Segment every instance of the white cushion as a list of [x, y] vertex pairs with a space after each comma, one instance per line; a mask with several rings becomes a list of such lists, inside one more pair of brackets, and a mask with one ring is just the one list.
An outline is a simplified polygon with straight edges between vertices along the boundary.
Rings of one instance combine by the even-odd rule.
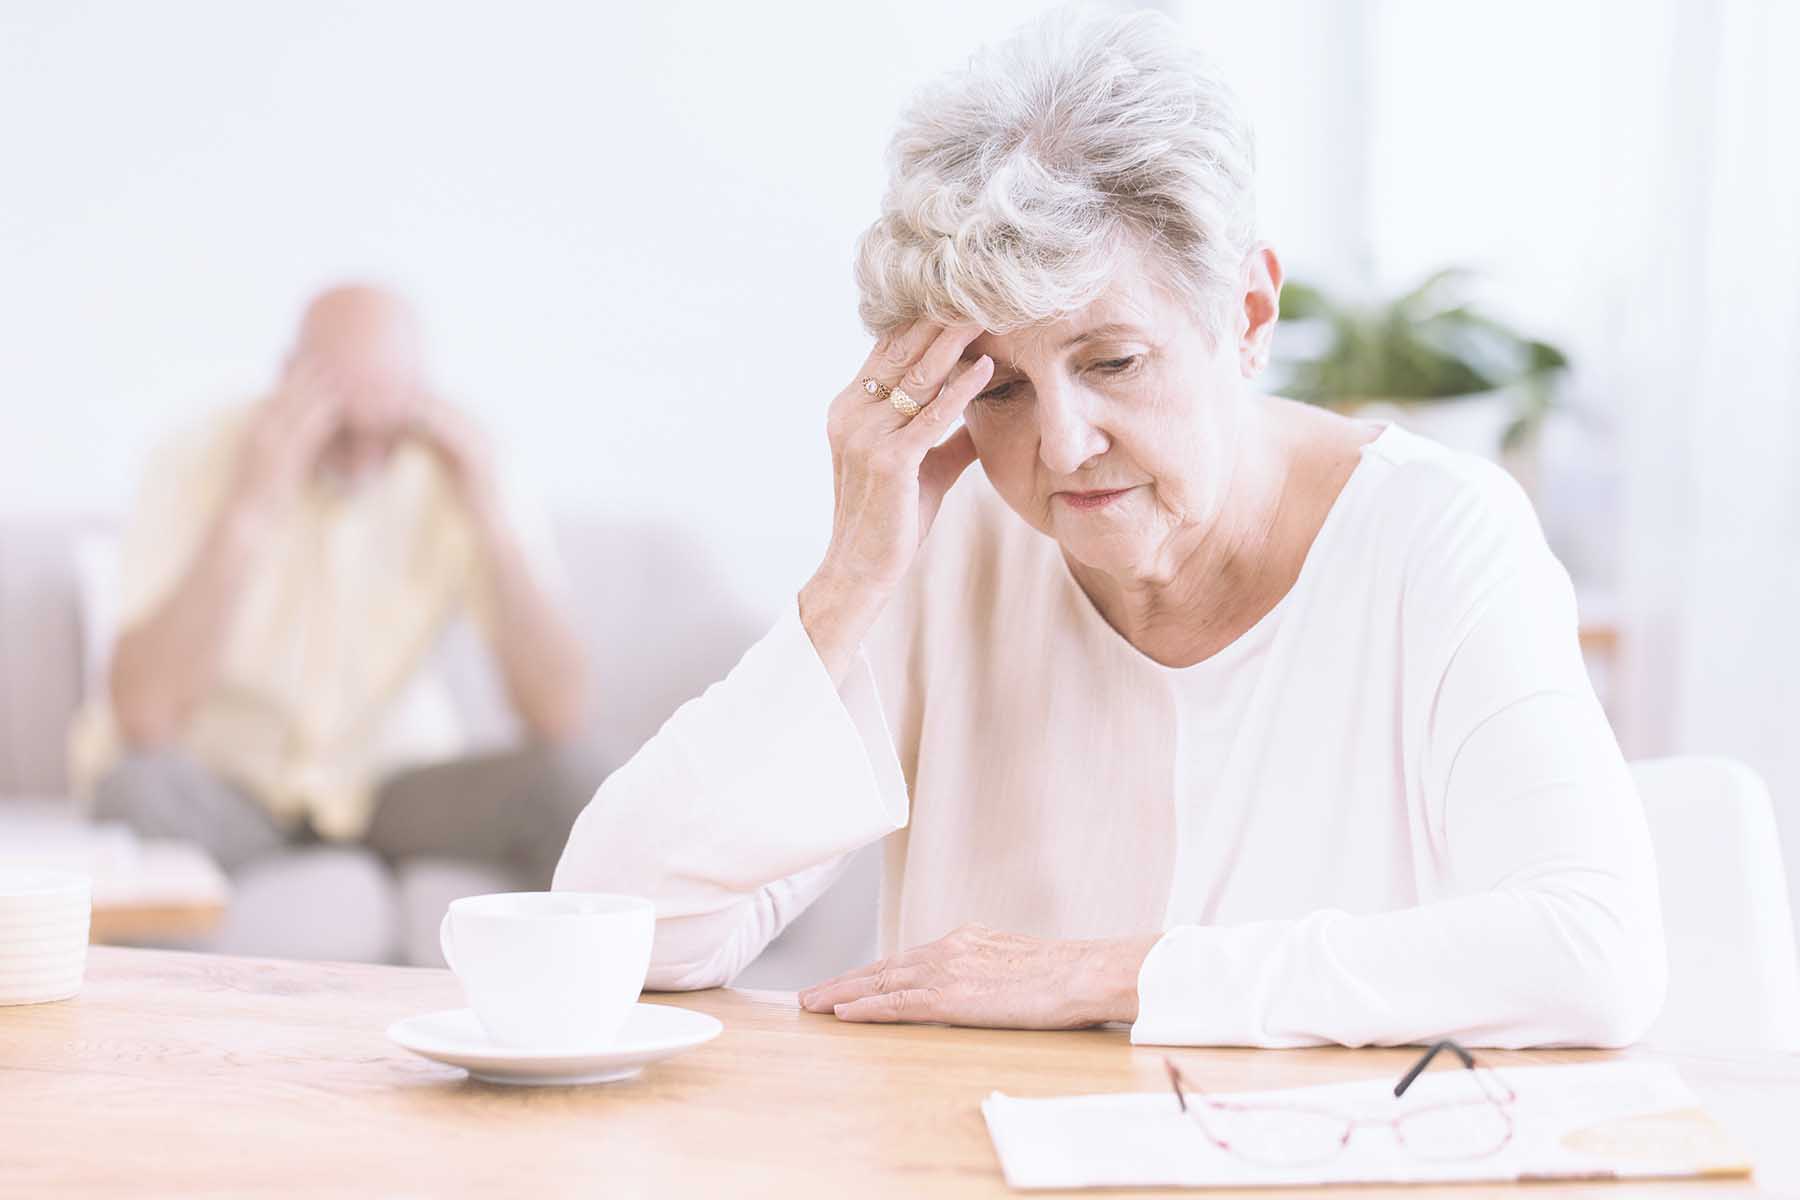
[[394, 882], [384, 862], [371, 851], [348, 846], [308, 846], [284, 851], [245, 866], [232, 878], [232, 897], [224, 925], [198, 948], [213, 952], [275, 958], [362, 962], [391, 962], [398, 942], [398, 904]]

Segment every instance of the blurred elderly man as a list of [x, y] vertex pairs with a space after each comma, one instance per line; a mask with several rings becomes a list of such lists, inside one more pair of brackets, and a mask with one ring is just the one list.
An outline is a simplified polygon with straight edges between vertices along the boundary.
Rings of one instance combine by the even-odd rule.
[[[426, 385], [419, 325], [405, 302], [378, 288], [346, 285], [311, 302], [276, 387], [252, 407], [231, 411], [155, 459], [126, 539], [121, 566], [122, 630], [111, 661], [110, 702], [84, 714], [73, 741], [77, 775], [93, 786], [96, 812], [150, 834], [199, 841], [231, 870], [298, 840], [361, 841], [390, 858], [430, 854], [509, 863], [525, 887], [545, 887], [573, 817], [600, 779], [557, 745], [582, 725], [586, 676], [583, 649], [554, 599], [561, 579], [547, 540], [503, 494], [484, 438]], [[468, 758], [467, 732], [452, 701], [438, 647], [454, 618], [472, 616], [497, 662], [511, 705], [534, 744], [505, 753]]]

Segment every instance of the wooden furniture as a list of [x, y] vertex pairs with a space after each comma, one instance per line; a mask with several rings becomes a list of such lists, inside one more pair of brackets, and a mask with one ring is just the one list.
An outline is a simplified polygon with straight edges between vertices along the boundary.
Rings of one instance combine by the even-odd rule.
[[92, 878], [91, 942], [183, 943], [212, 932], [224, 919], [231, 894], [229, 881], [212, 857], [197, 844], [171, 839], [140, 838], [120, 823], [87, 821], [68, 798], [0, 798], [0, 866], [68, 871]]
[[[1161, 1049], [1131, 1047], [1122, 1029], [1037, 1033], [849, 1025], [796, 1010], [791, 994], [726, 990], [649, 998], [704, 1010], [725, 1021], [724, 1035], [624, 1083], [581, 1088], [519, 1089], [482, 1084], [392, 1046], [383, 1029], [399, 1017], [462, 1003], [456, 980], [444, 970], [268, 961], [154, 951], [93, 948], [83, 994], [70, 1002], [0, 1010], [0, 1192], [56, 1196], [210, 1194], [639, 1196], [997, 1196], [1007, 1194], [977, 1104], [992, 1089], [1036, 1095], [1162, 1088]], [[1673, 1059], [1714, 1113], [1756, 1156], [1759, 1181], [1569, 1186], [1356, 1189], [1345, 1197], [1637, 1195], [1800, 1194], [1800, 1145], [1792, 1136], [1800, 1105], [1800, 1056]], [[1179, 1050], [1182, 1062], [1216, 1089], [1281, 1086], [1398, 1074], [1413, 1051], [1320, 1049], [1299, 1051]], [[1492, 1052], [1497, 1065], [1604, 1059], [1601, 1052]]]
[[90, 942], [176, 942], [204, 936], [218, 927], [226, 913], [230, 892], [225, 876], [212, 858], [197, 846], [179, 841], [153, 840], [142, 842], [129, 872], [114, 877], [98, 876], [94, 884]]

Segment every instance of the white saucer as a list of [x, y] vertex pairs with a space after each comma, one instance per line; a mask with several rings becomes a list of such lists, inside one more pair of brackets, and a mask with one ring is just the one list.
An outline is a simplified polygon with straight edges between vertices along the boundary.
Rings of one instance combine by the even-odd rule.
[[419, 1055], [467, 1070], [472, 1077], [491, 1083], [514, 1085], [569, 1085], [607, 1082], [635, 1077], [648, 1064], [709, 1041], [723, 1031], [723, 1025], [712, 1016], [669, 1005], [639, 1003], [634, 1006], [617, 1038], [604, 1049], [524, 1050], [495, 1045], [469, 1008], [426, 1013], [396, 1022], [386, 1030], [390, 1040]]

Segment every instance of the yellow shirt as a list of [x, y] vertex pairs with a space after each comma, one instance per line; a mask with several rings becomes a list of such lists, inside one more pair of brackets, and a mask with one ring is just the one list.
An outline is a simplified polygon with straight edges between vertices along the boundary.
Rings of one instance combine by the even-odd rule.
[[[353, 839], [366, 830], [379, 777], [397, 763], [449, 758], [465, 750], [465, 736], [446, 682], [426, 667], [451, 618], [465, 609], [486, 624], [484, 568], [472, 526], [434, 454], [419, 445], [400, 448], [381, 471], [351, 491], [317, 480], [263, 546], [229, 628], [218, 677], [181, 732], [178, 744], [200, 762], [252, 792], [285, 824], [307, 817], [324, 837]], [[156, 454], [124, 537], [119, 567], [119, 628], [127, 628], [153, 611], [185, 574], [231, 484], [249, 413], [240, 408]], [[102, 696], [79, 714], [71, 738], [72, 777], [86, 795], [124, 751], [109, 705]]]

